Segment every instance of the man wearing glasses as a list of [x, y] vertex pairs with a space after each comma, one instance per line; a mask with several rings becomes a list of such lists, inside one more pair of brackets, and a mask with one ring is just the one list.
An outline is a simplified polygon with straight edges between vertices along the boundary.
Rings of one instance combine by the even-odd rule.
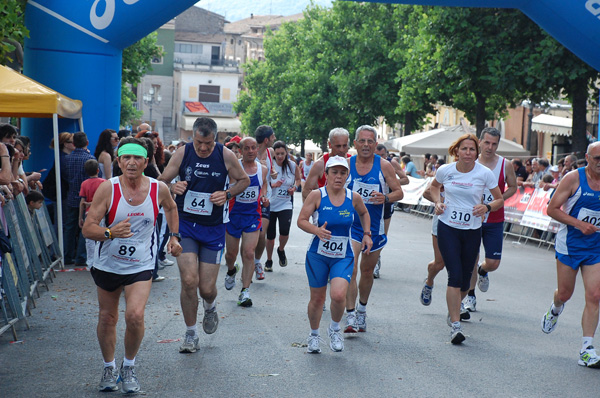
[[[373, 273], [381, 251], [387, 242], [384, 226], [384, 204], [391, 203], [401, 200], [404, 195], [392, 165], [386, 160], [375, 154], [377, 143], [377, 132], [372, 126], [364, 125], [357, 129], [354, 145], [358, 153], [349, 159], [350, 171], [348, 188], [360, 195], [368, 210], [371, 220], [370, 231], [364, 231], [361, 225], [359, 216], [355, 214], [351, 232], [351, 236], [354, 254], [354, 268], [346, 298], [346, 306], [347, 312], [345, 333], [366, 332], [366, 308], [373, 283]], [[369, 254], [361, 253], [361, 244], [364, 234], [371, 235], [373, 244]], [[357, 287], [356, 281], [360, 265], [360, 280]], [[355, 309], [357, 294], [359, 299], [358, 307]]]

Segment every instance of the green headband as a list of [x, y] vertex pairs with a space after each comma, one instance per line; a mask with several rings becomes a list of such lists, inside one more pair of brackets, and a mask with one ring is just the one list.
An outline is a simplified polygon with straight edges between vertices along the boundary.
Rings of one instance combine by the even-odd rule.
[[141, 145], [134, 143], [128, 143], [119, 147], [118, 152], [118, 156], [127, 155], [142, 156], [140, 157], [147, 158], [147, 150]]

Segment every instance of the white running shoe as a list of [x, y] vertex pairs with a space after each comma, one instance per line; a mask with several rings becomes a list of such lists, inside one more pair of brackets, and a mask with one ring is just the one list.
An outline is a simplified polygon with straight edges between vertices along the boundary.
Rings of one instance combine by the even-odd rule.
[[259, 263], [255, 263], [255, 269], [257, 280], [264, 280], [265, 278], [265, 274], [262, 263], [258, 262]]
[[363, 312], [357, 310], [356, 313], [356, 325], [359, 333], [360, 332], [366, 332], [367, 330], [366, 318], [367, 318], [366, 312], [367, 311]]
[[317, 335], [317, 336], [310, 334], [307, 340], [307, 353], [317, 354], [322, 352], [321, 351], [320, 346], [320, 342], [322, 341], [321, 337]]
[[346, 328], [344, 329], [344, 333], [356, 333], [358, 332], [358, 328], [356, 324], [356, 311], [351, 312], [347, 313], [346, 318]]
[[476, 297], [467, 295], [464, 299], [463, 302], [464, 308], [470, 312], [476, 312]]
[[420, 297], [421, 304], [425, 306], [429, 306], [431, 304], [432, 298], [432, 294], [433, 286], [429, 287], [426, 283], [427, 279], [425, 279], [423, 283], [423, 288]]
[[[489, 288], [489, 273], [486, 273], [485, 277], [479, 274], [478, 275], [478, 279], [477, 284], [481, 292], [487, 292]], [[480, 268], [481, 270], [481, 266], [478, 266], [478, 272]]]
[[235, 273], [232, 275], [226, 274], [225, 277], [225, 281], [224, 285], [226, 289], [227, 290], [231, 290], [235, 287], [236, 283], [235, 277], [239, 271], [239, 266], [237, 262], [236, 262], [234, 267]]
[[564, 309], [564, 303], [558, 315], [554, 315], [551, 310], [552, 310], [552, 304], [549, 310], [544, 315], [541, 322], [541, 327], [543, 332], [547, 334], [551, 333], [556, 327], [558, 318]]
[[460, 344], [465, 340], [465, 336], [460, 325], [457, 327], [452, 327], [451, 336], [451, 343], [456, 345]]
[[196, 335], [192, 335], [186, 332], [183, 344], [180, 346], [179, 351], [181, 353], [193, 353], [197, 351], [200, 347], [199, 346], [199, 337]]
[[165, 267], [166, 266], [172, 266], [176, 263], [175, 262], [169, 259], [165, 258], [164, 260], [159, 260], [159, 266]]
[[584, 351], [580, 353], [580, 358], [578, 362], [579, 365], [594, 368], [600, 368], [600, 358], [597, 354], [593, 346], [588, 346]]
[[335, 352], [339, 352], [343, 351], [344, 347], [344, 339], [340, 330], [335, 331], [329, 327], [328, 330], [328, 335], [330, 339], [330, 346], [331, 350]]
[[373, 275], [374, 279], [376, 279], [380, 278], [380, 274], [381, 262], [380, 256], [374, 269]]

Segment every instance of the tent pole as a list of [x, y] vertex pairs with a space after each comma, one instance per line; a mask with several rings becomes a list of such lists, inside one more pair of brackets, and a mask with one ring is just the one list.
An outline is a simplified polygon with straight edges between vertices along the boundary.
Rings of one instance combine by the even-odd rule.
[[61, 265], [61, 269], [64, 269], [64, 251], [63, 228], [62, 199], [60, 157], [60, 147], [58, 131], [58, 115], [53, 113], [53, 125], [54, 149], [55, 163], [54, 161], [56, 184], [57, 223], [58, 231], [58, 238], [60, 253], [62, 259], [60, 263]]

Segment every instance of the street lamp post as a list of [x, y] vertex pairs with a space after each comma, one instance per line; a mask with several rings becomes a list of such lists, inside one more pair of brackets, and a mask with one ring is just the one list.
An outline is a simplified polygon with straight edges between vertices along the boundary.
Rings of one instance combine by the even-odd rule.
[[160, 95], [156, 95], [154, 87], [151, 87], [147, 93], [143, 95], [143, 100], [145, 104], [149, 106], [149, 121], [152, 126], [152, 115], [153, 105], [159, 105], [162, 100], [161, 96]]

